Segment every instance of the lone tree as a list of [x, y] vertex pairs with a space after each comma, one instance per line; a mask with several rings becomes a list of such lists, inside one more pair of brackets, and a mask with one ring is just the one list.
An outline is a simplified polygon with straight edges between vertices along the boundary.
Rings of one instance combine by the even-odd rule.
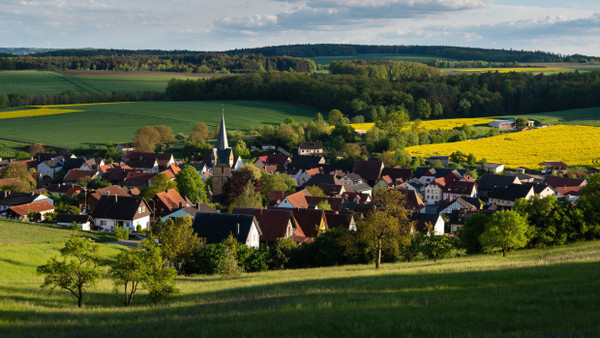
[[99, 266], [98, 245], [86, 238], [73, 236], [66, 242], [64, 247], [59, 252], [64, 259], [60, 260], [55, 257], [51, 258], [46, 264], [38, 267], [36, 272], [46, 275], [41, 288], [48, 287], [52, 290], [57, 287], [67, 290], [77, 298], [79, 308], [83, 307], [83, 290], [88, 287], [94, 285], [101, 277], [101, 273]]
[[368, 245], [377, 252], [376, 261], [376, 269], [380, 269], [381, 261], [382, 251], [385, 247], [395, 252], [399, 251], [400, 246], [405, 246], [410, 244], [410, 232], [413, 224], [408, 219], [405, 207], [404, 209], [405, 201], [403, 195], [400, 191], [391, 189], [380, 189], [375, 196], [375, 202], [380, 208], [370, 213], [367, 218], [359, 222], [358, 233], [359, 237], [365, 240]]
[[108, 275], [112, 278], [114, 285], [114, 290], [118, 298], [126, 307], [132, 304], [133, 298], [140, 285], [148, 290], [153, 300], [157, 301], [160, 297], [177, 292], [175, 285], [176, 270], [171, 267], [164, 266], [165, 262], [161, 255], [161, 251], [156, 242], [146, 239], [141, 244], [134, 248], [120, 253], [117, 257], [116, 263], [112, 267]]
[[192, 218], [187, 216], [177, 218], [174, 222], [171, 218], [165, 223], [155, 227], [155, 235], [159, 242], [160, 248], [162, 252], [162, 256], [171, 264], [175, 267], [179, 273], [184, 273], [186, 264], [192, 263], [194, 256], [204, 242], [202, 238], [197, 237], [197, 234], [193, 231], [192, 224]]
[[490, 219], [485, 231], [479, 236], [481, 244], [485, 247], [500, 247], [503, 253], [503, 257], [505, 257], [508, 250], [521, 248], [528, 244], [530, 233], [530, 228], [525, 217], [522, 216], [515, 211], [501, 211], [493, 214]]

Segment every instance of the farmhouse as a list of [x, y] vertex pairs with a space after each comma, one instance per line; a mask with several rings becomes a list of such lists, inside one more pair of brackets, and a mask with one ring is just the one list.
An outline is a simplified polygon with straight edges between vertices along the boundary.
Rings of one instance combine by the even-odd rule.
[[44, 220], [46, 214], [54, 211], [55, 207], [46, 200], [35, 202], [13, 206], [2, 212], [2, 213], [6, 218], [18, 220], [23, 221], [33, 221], [30, 218], [30, 213], [34, 213], [35, 215], [39, 215], [39, 220]]
[[94, 219], [96, 228], [108, 231], [113, 231], [117, 227], [122, 227], [130, 231], [137, 231], [138, 227], [142, 230], [148, 229], [150, 224], [150, 209], [146, 201], [141, 197], [130, 197], [113, 195], [115, 196], [102, 196], [92, 215]]
[[323, 154], [323, 146], [322, 142], [318, 141], [313, 141], [315, 142], [299, 142], [298, 151], [298, 155], [318, 155]]

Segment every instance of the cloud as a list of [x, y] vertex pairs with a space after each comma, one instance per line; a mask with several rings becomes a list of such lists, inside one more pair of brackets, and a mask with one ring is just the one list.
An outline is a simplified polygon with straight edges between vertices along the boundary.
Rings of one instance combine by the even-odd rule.
[[352, 25], [363, 22], [385, 24], [379, 20], [389, 20], [427, 17], [432, 15], [477, 9], [483, 8], [487, 6], [485, 2], [480, 0], [427, 0], [423, 1], [407, 0], [327, 0], [323, 1], [311, 0], [306, 1], [288, 0], [278, 0], [278, 1], [295, 5], [292, 9], [270, 16], [268, 21], [260, 20], [262, 16], [255, 17], [233, 18], [225, 18], [214, 22], [215, 26], [224, 29], [234, 30], [241, 29], [253, 29], [262, 30], [266, 28], [273, 29], [311, 30], [342, 25]]

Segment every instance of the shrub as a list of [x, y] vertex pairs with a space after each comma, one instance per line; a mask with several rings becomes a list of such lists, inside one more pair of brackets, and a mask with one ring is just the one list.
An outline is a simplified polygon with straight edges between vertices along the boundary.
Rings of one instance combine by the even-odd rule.
[[142, 231], [142, 227], [139, 223], [136, 227], [136, 232], [141, 233]]
[[269, 259], [269, 268], [276, 270], [284, 269], [290, 259], [291, 252], [299, 246], [294, 242], [292, 238], [278, 238], [275, 242], [269, 249], [270, 254]]
[[243, 270], [238, 264], [235, 254], [231, 248], [227, 246], [224, 246], [224, 253], [220, 260], [216, 270], [221, 277], [221, 278], [228, 279], [239, 277]]
[[117, 240], [125, 240], [129, 239], [129, 232], [126, 228], [122, 227], [115, 227], [114, 234]]
[[195, 255], [195, 260], [194, 264], [200, 274], [216, 274], [219, 263], [223, 254], [223, 246], [220, 244], [207, 244], [202, 247]]

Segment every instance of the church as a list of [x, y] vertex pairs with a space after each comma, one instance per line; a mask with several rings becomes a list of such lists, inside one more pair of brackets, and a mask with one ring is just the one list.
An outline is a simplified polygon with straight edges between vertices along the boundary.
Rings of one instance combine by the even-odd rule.
[[234, 157], [233, 151], [229, 145], [228, 141], [224, 115], [224, 111], [222, 111], [222, 115], [219, 133], [216, 146], [212, 151], [211, 157], [213, 180], [212, 194], [213, 202], [221, 202], [224, 193], [223, 189], [226, 182], [231, 177], [232, 171], [234, 171], [241, 166], [241, 159]]

